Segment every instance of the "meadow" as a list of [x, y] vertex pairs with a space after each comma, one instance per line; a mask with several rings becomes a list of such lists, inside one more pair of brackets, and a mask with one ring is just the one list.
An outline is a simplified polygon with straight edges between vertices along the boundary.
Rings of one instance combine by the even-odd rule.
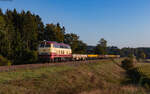
[[136, 71], [137, 69], [138, 74], [140, 75], [139, 84], [140, 85], [148, 89], [149, 91], [150, 89], [150, 63], [142, 62], [143, 63], [138, 63], [137, 66]]
[[123, 68], [119, 66], [120, 60], [102, 60], [95, 63], [79, 64], [75, 65], [71, 65], [53, 66], [42, 67], [37, 69], [28, 69], [18, 70], [6, 72], [0, 72], [0, 94], [147, 94], [144, 88], [143, 88], [139, 86], [135, 86], [131, 84], [122, 84], [126, 79], [126, 72]]

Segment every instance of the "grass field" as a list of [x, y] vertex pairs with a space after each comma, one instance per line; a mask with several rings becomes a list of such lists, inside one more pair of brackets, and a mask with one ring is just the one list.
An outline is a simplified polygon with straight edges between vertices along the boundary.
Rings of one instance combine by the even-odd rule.
[[34, 69], [18, 70], [10, 72], [0, 72], [0, 94], [146, 94], [144, 89], [143, 88], [130, 85], [122, 85], [121, 83], [126, 79], [125, 70], [120, 67], [115, 63], [120, 63], [120, 60], [113, 61], [111, 60], [104, 60], [96, 63], [92, 63], [75, 65], [74, 65], [52, 66], [39, 68], [38, 69]]
[[150, 63], [142, 63], [138, 64], [138, 71], [146, 76], [150, 78]]
[[149, 91], [150, 89], [150, 63], [139, 63], [137, 67], [137, 70], [141, 77], [140, 78], [140, 84], [147, 88]]

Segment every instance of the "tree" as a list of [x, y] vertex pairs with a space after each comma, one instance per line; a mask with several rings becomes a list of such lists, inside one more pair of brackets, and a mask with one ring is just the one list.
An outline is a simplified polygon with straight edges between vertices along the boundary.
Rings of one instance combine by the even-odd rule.
[[3, 16], [3, 13], [1, 8], [0, 11], [0, 16]]
[[39, 41], [43, 41], [44, 39], [44, 25], [42, 21], [42, 20], [39, 15], [36, 15], [36, 21], [38, 28], [38, 39]]
[[122, 48], [120, 54], [122, 57], [129, 57], [135, 54], [135, 50], [132, 48]]
[[95, 53], [98, 54], [102, 54], [103, 55], [107, 54], [107, 41], [103, 38], [101, 38], [95, 49]]
[[132, 58], [127, 58], [121, 62], [123, 64], [121, 64], [124, 69], [128, 70], [134, 68], [134, 64], [135, 66], [134, 62], [135, 63]]
[[137, 59], [140, 60], [141, 59], [145, 59], [146, 58], [146, 54], [142, 51], [139, 51], [138, 56], [137, 54]]
[[29, 11], [25, 12], [23, 11], [20, 13], [17, 12], [15, 8], [13, 11], [9, 10], [7, 10], [5, 15], [4, 16], [5, 19], [4, 20], [6, 24], [5, 27], [5, 32], [6, 33], [0, 34], [4, 36], [5, 35], [6, 37], [2, 39], [5, 39], [5, 43], [4, 41], [2, 42], [6, 44], [7, 45], [2, 44], [2, 48], [1, 46], [0, 48], [7, 49], [7, 52], [5, 49], [5, 51], [3, 50], [4, 54], [3, 52], [2, 54], [13, 62], [13, 64], [21, 64], [24, 57], [25, 51], [29, 51], [28, 50], [32, 52], [37, 49], [38, 41], [38, 31], [41, 27], [39, 25], [40, 22], [39, 21], [35, 15], [31, 14], [31, 12]]
[[11, 64], [11, 62], [6, 58], [0, 55], [0, 66], [10, 66]]
[[9, 41], [7, 41], [8, 43], [7, 47], [8, 47], [7, 57], [9, 60], [13, 60], [14, 58], [14, 54], [12, 53], [16, 53], [14, 51], [16, 50], [14, 50], [16, 47], [16, 45], [14, 45], [17, 40], [16, 39], [18, 36], [16, 34], [15, 28], [14, 28], [12, 20], [13, 22], [13, 16], [12, 12], [7, 10], [5, 16], [4, 15], [5, 20], [7, 23], [6, 22], [7, 31], [6, 29], [7, 33], [7, 37]]
[[6, 29], [7, 31], [6, 27], [6, 23], [3, 16], [0, 16], [0, 54], [5, 55], [3, 56], [7, 56], [7, 55], [8, 50], [7, 52], [8, 48], [7, 50], [8, 44], [7, 46], [8, 42], [7, 35]]
[[45, 35], [44, 33], [45, 37], [45, 40], [51, 41], [64, 42], [64, 33], [65, 33], [64, 29], [61, 28], [58, 22], [56, 25], [52, 24], [47, 24], [45, 28]]
[[107, 54], [114, 55], [120, 55], [120, 49], [119, 48], [115, 46], [110, 46], [112, 47], [107, 47]]
[[37, 34], [38, 28], [36, 21], [36, 18], [29, 12], [31, 11], [27, 11], [26, 15], [24, 16], [23, 27], [22, 25], [23, 28], [21, 34], [22, 32], [22, 34], [24, 45], [27, 49], [36, 50], [37, 48], [38, 43], [37, 42], [38, 34], [37, 36], [38, 32]]
[[106, 48], [107, 46], [107, 41], [103, 38], [101, 38], [99, 42], [99, 43], [101, 46]]
[[84, 41], [78, 40], [78, 45], [74, 52], [80, 54], [86, 54], [86, 50], [87, 46], [86, 43], [82, 42]]
[[71, 47], [73, 53], [85, 54], [86, 52], [87, 45], [83, 42], [84, 41], [79, 40], [79, 36], [75, 34], [71, 33], [67, 33], [69, 34], [65, 34], [64, 39], [64, 43], [69, 44]]
[[78, 42], [79, 36], [75, 35], [77, 34], [69, 33], [71, 34], [65, 34], [65, 36], [64, 43], [69, 44], [71, 47], [73, 53], [75, 53], [75, 50], [78, 46]]

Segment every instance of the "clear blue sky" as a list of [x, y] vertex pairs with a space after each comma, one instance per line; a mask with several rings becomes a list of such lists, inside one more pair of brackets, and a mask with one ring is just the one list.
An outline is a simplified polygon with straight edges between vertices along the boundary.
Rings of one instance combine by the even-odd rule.
[[4, 11], [7, 9], [12, 9], [16, 8], [18, 11], [25, 10], [29, 10], [33, 13], [40, 15], [45, 24], [48, 23], [55, 23], [60, 22], [60, 24], [65, 26], [67, 31], [68, 32], [75, 33], [79, 35], [81, 40], [85, 42], [90, 45], [95, 45], [99, 39], [103, 37], [104, 38], [108, 41], [108, 45], [115, 45], [119, 47], [150, 47], [150, 0], [12, 0], [11, 2], [6, 0], [6, 1], [2, 0], [1, 2], [0, 0], [0, 9], [1, 7]]

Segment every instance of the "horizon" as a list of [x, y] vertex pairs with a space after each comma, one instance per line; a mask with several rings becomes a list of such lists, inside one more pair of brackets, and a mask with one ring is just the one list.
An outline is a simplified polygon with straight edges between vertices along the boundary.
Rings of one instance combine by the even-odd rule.
[[78, 0], [71, 0], [69, 1], [65, 0], [57, 1], [59, 0], [52, 1], [54, 0], [45, 0], [44, 2], [41, 0], [33, 0], [29, 1], [23, 0], [22, 1], [16, 0], [3, 0], [1, 1], [0, 2], [0, 7], [3, 11], [4, 12], [8, 9], [13, 10], [15, 7], [18, 12], [23, 10], [27, 11], [28, 10], [35, 14], [39, 15], [44, 23], [44, 24], [51, 23], [55, 23], [59, 22], [61, 25], [65, 26], [67, 34], [68, 33], [74, 33], [80, 36], [81, 41], [82, 40], [89, 45], [96, 45], [100, 39], [100, 38], [104, 38], [108, 42], [108, 46], [116, 46], [120, 48], [127, 47], [137, 48], [138, 47], [150, 47], [150, 43], [149, 42], [150, 38], [149, 36], [150, 34], [149, 29], [150, 31], [149, 25], [150, 27], [150, 12], [149, 14], [150, 5], [149, 7], [150, 1], [148, 0], [121, 0], [123, 1], [117, 0], [96, 0], [92, 1], [90, 0], [86, 0], [86, 2]]

